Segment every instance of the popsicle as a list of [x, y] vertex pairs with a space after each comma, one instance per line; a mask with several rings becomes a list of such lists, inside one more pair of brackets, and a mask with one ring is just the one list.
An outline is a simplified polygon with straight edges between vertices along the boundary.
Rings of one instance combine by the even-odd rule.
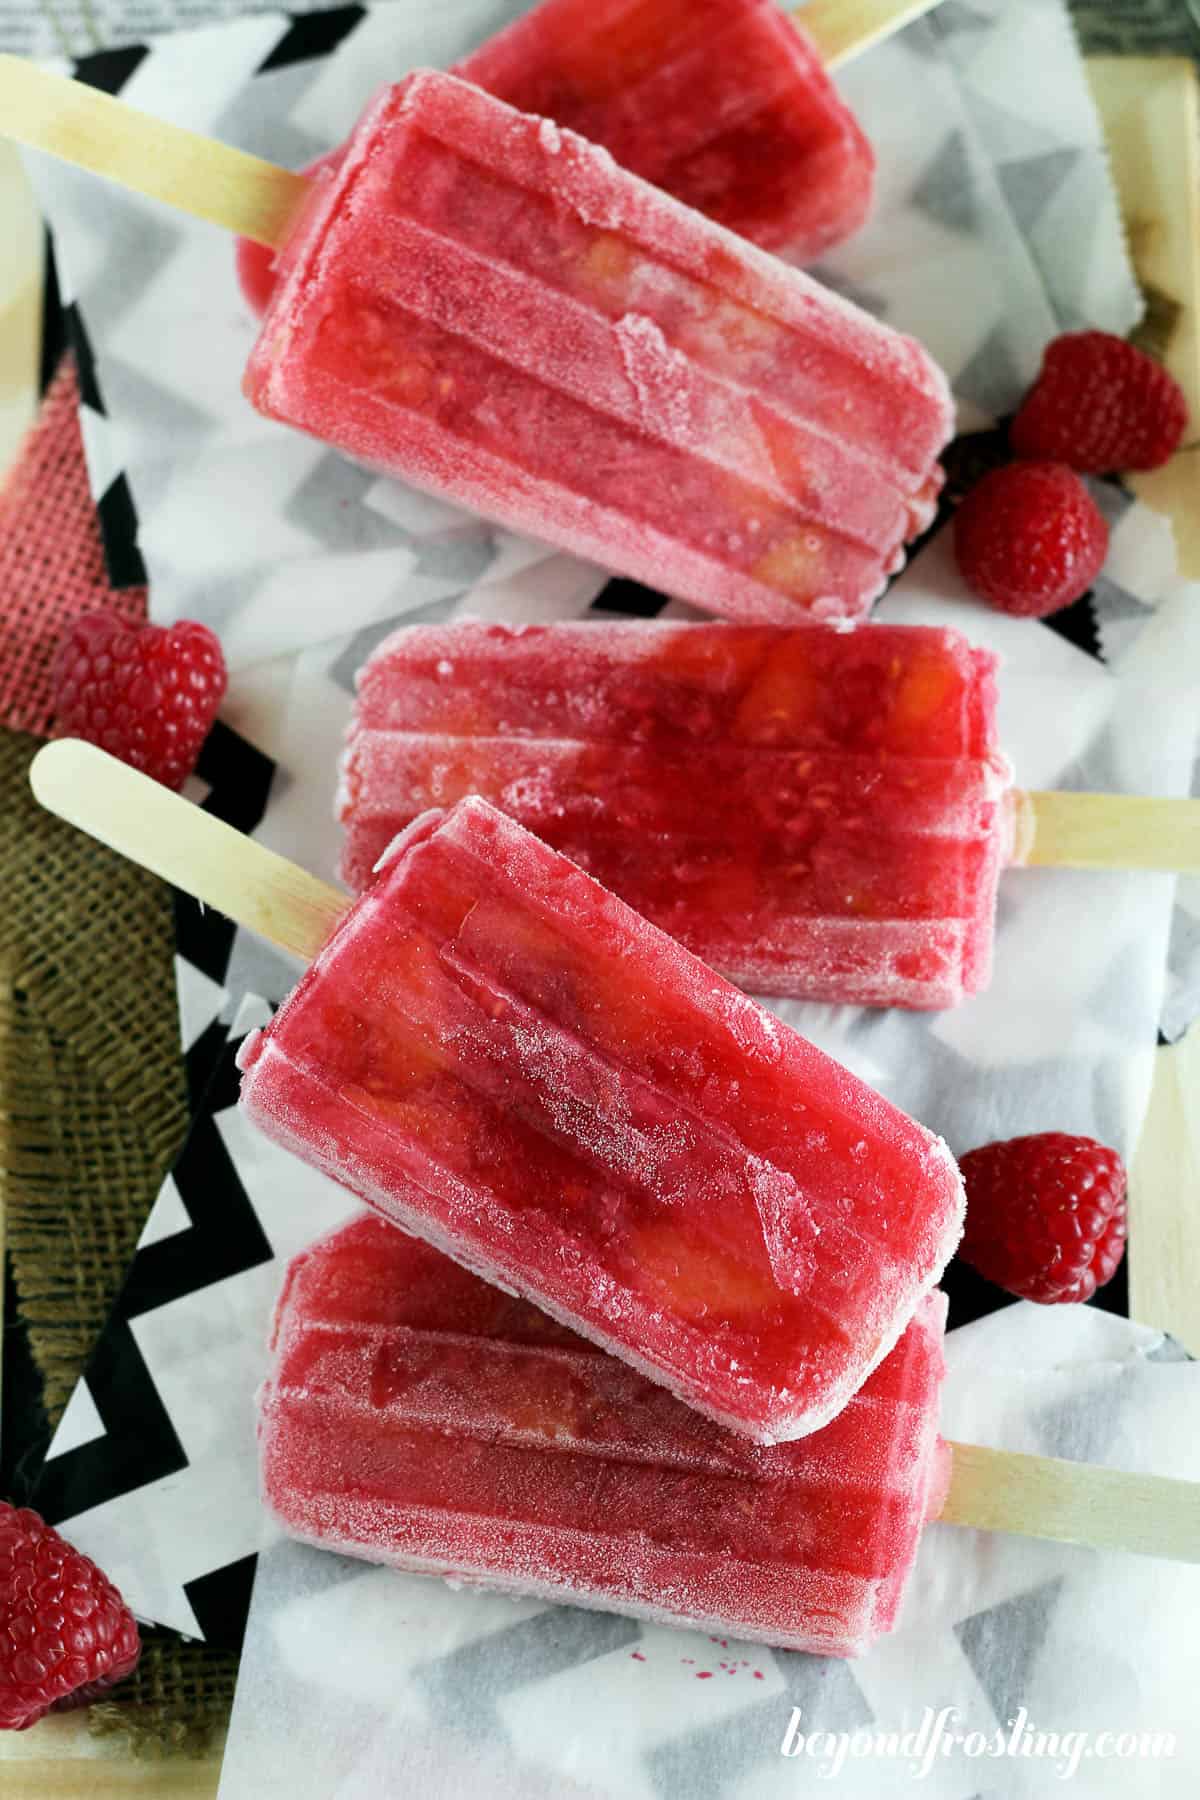
[[293, 1261], [277, 1308], [271, 1372], [260, 1397], [260, 1468], [262, 1497], [284, 1531], [316, 1546], [468, 1584], [632, 1614], [662, 1623], [828, 1655], [856, 1656], [896, 1625], [924, 1524], [932, 1521], [1195, 1562], [1200, 1560], [1200, 1486], [1185, 1481], [944, 1441], [937, 1434], [946, 1297], [928, 1293], [894, 1348], [830, 1425], [792, 1444], [759, 1447], [707, 1420], [523, 1301], [504, 1294], [382, 1221], [364, 1217], [327, 1236]]
[[388, 1218], [500, 1285], [522, 1293], [720, 1422], [763, 1443], [802, 1436], [832, 1419], [890, 1349], [945, 1266], [961, 1234], [964, 1194], [947, 1147], [616, 899], [567, 860], [479, 798], [419, 818], [395, 843], [376, 882], [346, 915], [272, 1022], [242, 1046], [242, 1110], [268, 1136], [341, 1182]]
[[[875, 160], [868, 140], [825, 69], [819, 46], [797, 20], [787, 18], [772, 0], [543, 0], [454, 67], [453, 72], [522, 111], [546, 116], [609, 149], [620, 164], [751, 240], [802, 263], [810, 262], [859, 229], [872, 198]], [[239, 274], [249, 303], [261, 312], [274, 286], [273, 252], [244, 238], [238, 245]], [[337, 168], [339, 150], [308, 169]]]
[[245, 392], [259, 409], [373, 466], [722, 615], [766, 622], [860, 618], [903, 560], [905, 542], [931, 521], [943, 475], [936, 460], [953, 427], [946, 380], [919, 346], [618, 167], [606, 151], [445, 75], [425, 71], [383, 94], [362, 118], [337, 175], [316, 183], [284, 253], [281, 279], [247, 369]]
[[405, 1569], [823, 1654], [857, 1656], [894, 1625], [924, 1523], [943, 1503], [950, 1461], [937, 1429], [945, 1298], [928, 1294], [896, 1346], [834, 1421], [798, 1443], [763, 1448], [719, 1427], [534, 1308], [473, 1276], [424, 1244], [368, 1216], [343, 1227], [294, 1259], [277, 1309], [272, 1370], [260, 1398], [261, 1490], [283, 1531], [312, 1544]]
[[385, 92], [363, 116], [337, 175], [313, 182], [125, 107], [111, 98], [0, 55], [0, 117], [5, 133], [284, 250], [281, 279], [246, 371], [245, 392], [266, 415], [313, 434], [360, 461], [723, 616], [769, 623], [859, 619], [903, 561], [905, 544], [932, 519], [943, 477], [937, 458], [953, 427], [946, 379], [922, 349], [783, 263], [618, 167], [606, 151], [450, 76], [426, 71]]
[[399, 629], [361, 669], [337, 804], [345, 830], [342, 879], [361, 892], [387, 845], [418, 813], [478, 792], [559, 850], [721, 973], [755, 992], [834, 1002], [926, 1008], [948, 1007], [986, 986], [990, 973], [998, 875], [1014, 848], [1010, 772], [997, 744], [995, 659], [948, 629], [874, 626], [848, 633], [833, 629], [591, 621], [519, 628], [473, 622]]

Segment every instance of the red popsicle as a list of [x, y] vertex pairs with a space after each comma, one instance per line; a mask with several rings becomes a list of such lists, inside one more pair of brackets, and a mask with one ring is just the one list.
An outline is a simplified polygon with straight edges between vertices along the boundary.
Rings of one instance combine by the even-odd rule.
[[946, 1299], [928, 1294], [898, 1344], [832, 1424], [797, 1443], [763, 1448], [723, 1430], [532, 1307], [479, 1280], [430, 1248], [377, 1220], [363, 1219], [322, 1240], [293, 1261], [277, 1313], [272, 1372], [260, 1399], [261, 1482], [266, 1503], [286, 1532], [309, 1543], [404, 1569], [827, 1655], [859, 1655], [895, 1623], [924, 1522], [939, 1511], [950, 1468], [937, 1428]]
[[904, 544], [931, 520], [943, 477], [937, 459], [953, 427], [946, 379], [919, 346], [618, 167], [605, 151], [449, 76], [424, 71], [381, 97], [362, 119], [337, 176], [315, 184], [285, 253], [284, 272], [247, 370], [246, 393], [265, 414], [307, 431], [366, 463], [726, 617], [784, 623], [860, 618], [904, 559]]
[[[871, 203], [875, 162], [869, 142], [833, 84], [811, 37], [770, 0], [544, 0], [463, 60], [452, 71], [523, 111], [544, 115], [608, 148], [620, 164], [762, 246], [804, 264], [812, 261], [860, 227]], [[243, 239], [237, 252], [244, 291], [256, 311], [265, 307], [274, 283], [273, 251]], [[315, 166], [336, 166], [341, 152], [333, 152]]]
[[857, 631], [593, 621], [520, 628], [470, 622], [402, 629], [382, 644], [361, 671], [338, 803], [346, 834], [341, 874], [360, 891], [390, 840], [420, 812], [478, 792], [575, 861], [712, 966], [752, 991], [834, 1002], [933, 1008], [951, 1005], [985, 986], [990, 975], [997, 879], [1011, 849], [1010, 772], [996, 741], [995, 659], [950, 630], [875, 626]]
[[269, 1136], [333, 1176], [391, 1219], [502, 1286], [517, 1290], [721, 1421], [763, 1442], [799, 1437], [830, 1420], [887, 1352], [949, 1259], [962, 1229], [962, 1185], [947, 1147], [555, 853], [480, 799], [415, 821], [267, 1029], [244, 1044], [242, 1106]]

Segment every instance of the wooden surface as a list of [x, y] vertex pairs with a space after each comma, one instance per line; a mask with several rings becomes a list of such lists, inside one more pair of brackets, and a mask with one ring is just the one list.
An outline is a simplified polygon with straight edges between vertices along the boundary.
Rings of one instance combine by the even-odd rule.
[[346, 895], [91, 744], [65, 738], [41, 748], [30, 767], [30, 782], [37, 800], [51, 812], [281, 948], [306, 960], [313, 959], [350, 903]]
[[1179, 1044], [1158, 1051], [1154, 1086], [1145, 1129], [1131, 1172], [1129, 1206], [1129, 1282], [1131, 1316], [1167, 1330], [1194, 1355], [1200, 1358], [1200, 1026], [1196, 1026]]
[[900, 30], [932, 9], [940, 0], [808, 0], [808, 4], [796, 8], [794, 15], [815, 40], [827, 65], [836, 69]]
[[[1132, 478], [1140, 497], [1172, 519], [1182, 574], [1200, 580], [1200, 110], [1196, 69], [1189, 60], [1166, 58], [1090, 58], [1089, 75], [1102, 118], [1133, 257], [1149, 302], [1147, 345], [1162, 354], [1188, 395], [1192, 418], [1184, 448], [1165, 469]], [[1158, 1052], [1154, 1087], [1143, 1137], [1130, 1174], [1129, 1307], [1134, 1318], [1169, 1331], [1200, 1357], [1200, 1139], [1196, 1117], [1200, 1101], [1200, 1026], [1181, 1045]]]
[[270, 246], [282, 245], [309, 187], [305, 179], [264, 160], [147, 115], [99, 91], [9, 55], [0, 55], [0, 132], [22, 144], [40, 149], [152, 198]]
[[8, 467], [37, 408], [40, 366], [43, 269], [43, 232], [40, 216], [16, 147], [0, 139], [0, 240], [4, 245], [0, 261], [0, 476]]
[[1088, 61], [1089, 75], [1103, 121], [1132, 254], [1149, 303], [1145, 342], [1164, 359], [1188, 395], [1192, 415], [1184, 449], [1162, 470], [1131, 477], [1131, 484], [1143, 500], [1173, 520], [1183, 574], [1200, 580], [1200, 92], [1195, 65], [1182, 58], [1099, 58]]
[[217, 1746], [203, 1758], [137, 1759], [130, 1756], [121, 1739], [102, 1740], [91, 1736], [85, 1713], [72, 1713], [44, 1720], [24, 1733], [0, 1733], [0, 1794], [7, 1800], [167, 1800], [213, 1800], [219, 1784], [223, 1746]]

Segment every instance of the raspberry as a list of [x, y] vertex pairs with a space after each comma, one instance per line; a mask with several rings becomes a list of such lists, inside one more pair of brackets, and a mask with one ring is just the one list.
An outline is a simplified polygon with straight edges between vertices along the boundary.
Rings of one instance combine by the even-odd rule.
[[960, 1162], [968, 1201], [965, 1233], [960, 1250], [963, 1259], [988, 1279], [1018, 1296], [1042, 1303], [1082, 1302], [1113, 1277], [1125, 1251], [1127, 1172], [1118, 1153], [1089, 1138], [1051, 1131], [994, 1143], [969, 1152]]
[[24, 1730], [48, 1712], [85, 1704], [132, 1672], [141, 1653], [137, 1624], [114, 1586], [90, 1559], [70, 1545], [32, 1511], [0, 1502], [0, 1729]]
[[1080, 598], [1091, 586], [1103, 566], [1108, 550], [1108, 530], [1105, 520], [1078, 476], [1064, 465], [1051, 463], [1022, 463], [990, 472], [967, 496], [955, 517], [955, 552], [960, 571], [973, 592], [1002, 611], [1020, 616], [1044, 617]]
[[1018, 457], [1060, 461], [1078, 470], [1098, 473], [1156, 468], [1167, 462], [1180, 445], [1187, 425], [1188, 405], [1180, 386], [1165, 368], [1125, 340], [1098, 330], [1063, 335], [1047, 348], [1041, 372], [1016, 416], [1010, 435], [1011, 446]]
[[208, 627], [186, 620], [170, 627], [132, 625], [109, 610], [85, 614], [72, 623], [59, 648], [54, 670], [57, 735], [84, 738], [173, 789], [179, 789], [193, 769], [227, 686], [226, 670], [220, 644]]

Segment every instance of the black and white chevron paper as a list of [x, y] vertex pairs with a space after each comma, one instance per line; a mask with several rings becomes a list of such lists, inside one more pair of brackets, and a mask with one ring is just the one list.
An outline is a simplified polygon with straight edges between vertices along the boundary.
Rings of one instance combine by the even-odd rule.
[[139, 1616], [219, 1644], [237, 1646], [244, 1623], [254, 1559], [266, 1530], [256, 1491], [253, 1396], [263, 1370], [270, 1313], [286, 1262], [302, 1245], [355, 1210], [351, 1197], [247, 1132], [236, 1112], [238, 1078], [234, 1058], [243, 1033], [270, 1015], [265, 1004], [253, 998], [241, 1004], [231, 1033], [225, 1029], [185, 1145], [155, 1202], [123, 1289], [51, 1444], [31, 1502], [107, 1569]]

